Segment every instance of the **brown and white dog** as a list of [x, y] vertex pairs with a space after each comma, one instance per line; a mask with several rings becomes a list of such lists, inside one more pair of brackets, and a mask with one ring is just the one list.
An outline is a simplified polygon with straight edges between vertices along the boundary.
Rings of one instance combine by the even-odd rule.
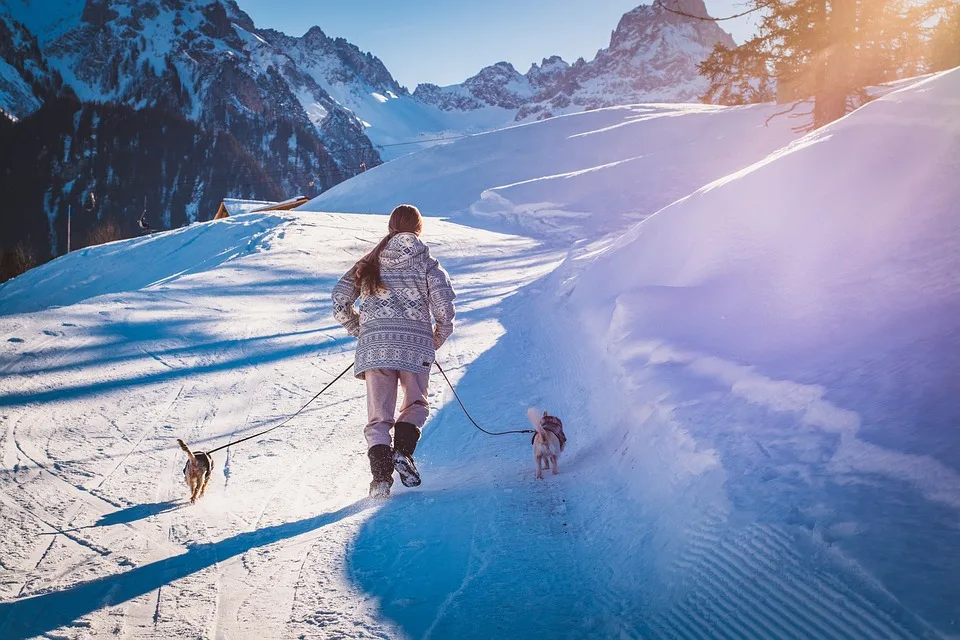
[[545, 410], [540, 416], [538, 409], [530, 407], [527, 412], [528, 418], [535, 431], [532, 441], [534, 458], [537, 464], [537, 478], [542, 480], [542, 469], [551, 469], [555, 476], [558, 472], [558, 459], [565, 446], [566, 438], [563, 432], [562, 423], [558, 417], [549, 415]]
[[184, 468], [184, 475], [186, 483], [191, 493], [190, 503], [195, 503], [198, 498], [203, 496], [211, 475], [213, 464], [212, 456], [204, 452], [191, 452], [184, 441], [176, 439], [180, 446], [187, 454], [189, 459]]

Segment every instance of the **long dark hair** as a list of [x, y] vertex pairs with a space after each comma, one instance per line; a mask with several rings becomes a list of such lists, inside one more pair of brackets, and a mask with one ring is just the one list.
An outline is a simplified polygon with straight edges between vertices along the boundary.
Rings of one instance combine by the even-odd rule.
[[380, 254], [391, 238], [400, 233], [409, 232], [419, 236], [422, 230], [423, 220], [419, 211], [415, 206], [404, 204], [396, 207], [392, 212], [389, 220], [388, 233], [373, 250], [361, 259], [356, 266], [355, 278], [360, 287], [361, 295], [372, 296], [386, 288], [381, 278], [380, 261]]

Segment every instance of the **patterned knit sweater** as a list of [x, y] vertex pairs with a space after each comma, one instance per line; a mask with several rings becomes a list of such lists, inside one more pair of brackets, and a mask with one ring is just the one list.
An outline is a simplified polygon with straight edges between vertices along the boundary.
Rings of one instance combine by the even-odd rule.
[[[447, 273], [414, 233], [399, 233], [389, 240], [380, 255], [381, 277], [386, 289], [375, 296], [362, 296], [355, 277], [356, 265], [341, 278], [332, 291], [334, 315], [353, 337], [359, 337], [354, 370], [356, 377], [363, 379], [365, 371], [379, 368], [411, 371], [416, 373], [429, 372], [435, 358], [435, 352], [452, 333], [455, 310], [453, 302], [456, 296]], [[359, 314], [354, 306], [359, 298]], [[431, 312], [436, 322], [434, 327], [431, 323]]]

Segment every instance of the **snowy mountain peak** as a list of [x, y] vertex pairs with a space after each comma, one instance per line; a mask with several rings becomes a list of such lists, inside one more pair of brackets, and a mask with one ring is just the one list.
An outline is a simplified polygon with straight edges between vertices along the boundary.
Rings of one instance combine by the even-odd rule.
[[505, 61], [501, 61], [484, 68], [472, 78], [480, 78], [489, 77], [495, 75], [519, 76], [520, 75], [511, 63]]
[[301, 38], [302, 41], [309, 44], [319, 44], [328, 40], [327, 36], [319, 26], [314, 25], [308, 29], [308, 30]]
[[533, 63], [525, 76], [530, 85], [540, 91], [548, 90], [564, 80], [569, 73], [570, 69], [570, 65], [559, 56], [554, 55], [548, 58], [544, 58], [539, 66], [535, 63]]
[[[642, 102], [678, 102], [695, 101], [706, 89], [705, 80], [699, 76], [697, 65], [707, 57], [717, 43], [734, 46], [733, 38], [715, 23], [693, 20], [651, 5], [641, 5], [625, 14], [612, 34], [609, 47], [599, 51], [592, 62], [580, 58], [572, 66], [557, 56], [546, 57], [539, 66], [535, 62], [526, 75], [520, 75], [509, 63], [503, 62], [485, 68], [462, 84], [442, 87], [426, 84], [418, 87], [413, 96], [444, 110], [474, 110], [490, 107], [517, 109], [516, 120], [537, 119], [582, 109]], [[695, 15], [708, 15], [703, 0], [681, 0], [676, 5], [677, 9]]]
[[[712, 45], [719, 42], [731, 47], [736, 45], [732, 37], [714, 22], [700, 21], [676, 14], [655, 5], [641, 5], [623, 15], [612, 35], [607, 53], [640, 47], [655, 41], [670, 32], [676, 38], [670, 44], [682, 50], [685, 45]], [[690, 15], [709, 16], [703, 0], [672, 0], [670, 8]]]
[[544, 58], [540, 64], [533, 63], [526, 76], [542, 74], [550, 74], [563, 72], [569, 69], [570, 65], [558, 55], [553, 55], [548, 58]]
[[[299, 167], [285, 178], [287, 190], [300, 192], [306, 185], [331, 186], [357, 170], [353, 158], [326, 149], [370, 147], [365, 163], [376, 164], [379, 160], [364, 132], [364, 123], [323, 89], [331, 75], [368, 82], [401, 91], [379, 60], [342, 40], [330, 40], [318, 29], [310, 30], [302, 39], [290, 38], [276, 31], [260, 30], [234, 0], [92, 0], [67, 6], [57, 31], [51, 31], [34, 0], [13, 0], [8, 12], [23, 17], [28, 27], [48, 33], [48, 40], [41, 43], [45, 60], [85, 102], [114, 102], [136, 108], [157, 107], [194, 121], [211, 130], [227, 130], [249, 154], [261, 160], [273, 172], [291, 163]], [[325, 74], [316, 74], [298, 64], [296, 50], [312, 51], [311, 66], [323, 66]]]
[[[140, 122], [136, 113], [150, 108], [152, 121], [188, 122], [177, 135], [166, 135], [164, 150], [172, 159], [149, 170], [138, 167], [136, 174], [160, 191], [150, 213], [159, 227], [213, 216], [215, 209], [208, 204], [228, 195], [278, 199], [295, 192], [314, 195], [346, 179], [382, 161], [365, 131], [370, 127], [352, 109], [351, 95], [404, 94], [379, 60], [341, 39], [329, 39], [317, 28], [301, 39], [258, 28], [234, 0], [5, 0], [0, 9], [0, 109], [17, 121], [72, 93], [85, 106], [80, 114], [92, 114], [93, 122], [76, 123], [58, 139], [33, 137], [36, 147], [63, 145], [60, 159], [22, 189], [43, 206], [31, 210], [30, 236], [43, 255], [55, 255], [65, 248], [65, 216], [85, 188], [111, 194], [93, 216], [124, 220], [133, 214], [128, 200], [142, 200], [144, 186], [123, 178], [117, 164], [132, 164], [120, 149], [138, 150], [146, 134], [141, 130], [124, 128], [124, 122]], [[61, 123], [60, 111], [81, 107], [61, 104], [39, 114], [44, 122]], [[95, 167], [71, 156], [85, 149], [97, 149]], [[93, 139], [121, 140], [109, 152]], [[80, 166], [83, 171], [83, 184], [73, 179]], [[31, 147], [23, 151], [34, 158], [38, 152]], [[175, 194], [193, 194], [189, 202]], [[214, 172], [226, 176], [213, 181]]]
[[[707, 18], [711, 17], [703, 0], [669, 0], [669, 8], [676, 12]], [[644, 5], [636, 9], [646, 8], [657, 11], [663, 11], [661, 7], [653, 5]]]
[[482, 95], [487, 104], [507, 108], [518, 108], [530, 94], [530, 87], [525, 78], [509, 62], [499, 62], [483, 69], [477, 74], [466, 81], [463, 85], [474, 95]]
[[[400, 95], [406, 95], [408, 91], [395, 80], [379, 58], [368, 52], [361, 51], [357, 46], [342, 38], [330, 38], [321, 28], [314, 26], [298, 39], [274, 30], [262, 30], [258, 32], [276, 46], [278, 53], [293, 58], [299, 67], [308, 72], [329, 92], [331, 84], [355, 84], [354, 91], [367, 94], [367, 89], [383, 92], [390, 91]], [[342, 103], [349, 108], [349, 103]]]
[[486, 67], [460, 85], [454, 85], [443, 87], [428, 83], [420, 84], [414, 92], [414, 97], [425, 103], [447, 111], [459, 110], [468, 111], [492, 106], [507, 109], [518, 109], [533, 95], [533, 91], [526, 78], [517, 71], [509, 62], [502, 61]]

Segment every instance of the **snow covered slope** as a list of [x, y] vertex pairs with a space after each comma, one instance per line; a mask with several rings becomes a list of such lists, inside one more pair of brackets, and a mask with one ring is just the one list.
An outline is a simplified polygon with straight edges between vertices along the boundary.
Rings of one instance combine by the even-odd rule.
[[[571, 483], [587, 483], [597, 504], [587, 508], [570, 484], [542, 499], [562, 522], [546, 524], [503, 497], [523, 522], [506, 529], [502, 548], [459, 537], [441, 548], [466, 571], [439, 623], [405, 601], [385, 608], [414, 635], [469, 633], [470, 613], [488, 602], [487, 594], [506, 580], [521, 582], [523, 601], [548, 587], [527, 585], [522, 575], [531, 568], [524, 545], [511, 554], [508, 543], [536, 529], [549, 548], [563, 545], [565, 525], [596, 542], [588, 549], [561, 546], [562, 572], [606, 590], [610, 603], [569, 603], [570, 609], [535, 623], [506, 616], [504, 629], [546, 632], [570, 628], [604, 637], [930, 637], [958, 635], [956, 574], [960, 571], [960, 441], [952, 427], [960, 418], [954, 396], [960, 385], [960, 219], [958, 209], [960, 71], [954, 70], [897, 90], [817, 133], [684, 196], [615, 241], [599, 237], [603, 224], [579, 223], [587, 242], [575, 242], [564, 265], [514, 299], [514, 315], [498, 345], [471, 366], [460, 386], [482, 397], [515, 395], [508, 361], [537, 393], [528, 402], [558, 406], [574, 426]], [[544, 162], [575, 162], [581, 155], [566, 150], [577, 132], [606, 130], [598, 125], [544, 135], [551, 127], [617, 112], [608, 110], [476, 137], [391, 163], [331, 192], [328, 205], [374, 211], [400, 201], [425, 202], [434, 213], [461, 212], [510, 171], [535, 171], [520, 153], [535, 149]], [[607, 199], [644, 202], [658, 188], [678, 188], [698, 159], [715, 157], [710, 139], [699, 133], [700, 152], [678, 157], [670, 177], [601, 180], [582, 192], [565, 185], [593, 172], [558, 175], [554, 186], [527, 177], [520, 188], [538, 188], [527, 203], [551, 197], [550, 215], [537, 219], [534, 209], [504, 208], [551, 246], [570, 236], [561, 212], [582, 208], [607, 214]], [[389, 532], [411, 514], [390, 505], [391, 521], [373, 520], [361, 541], [382, 548], [378, 560], [401, 554], [389, 567], [417, 565], [398, 585], [391, 570], [363, 564], [373, 575], [365, 583], [390, 599], [415, 589], [433, 556], [405, 549], [403, 539]], [[711, 112], [713, 136], [741, 140], [719, 122], [731, 112]], [[487, 518], [462, 515], [482, 531], [505, 527], [493, 513]], [[425, 521], [460, 505], [454, 499], [417, 512]], [[660, 138], [650, 152], [676, 154], [676, 139]], [[577, 627], [592, 615], [617, 627]], [[615, 498], [624, 520], [611, 515], [602, 495]], [[472, 457], [472, 442], [444, 450]], [[491, 218], [463, 216], [473, 224], [498, 224]], [[475, 483], [481, 471], [464, 471], [462, 476]]]
[[636, 105], [593, 110], [469, 137], [400, 158], [369, 171], [326, 192], [300, 208], [307, 210], [388, 212], [399, 202], [414, 202], [427, 215], [458, 215], [484, 226], [506, 225], [542, 235], [595, 237], [638, 221], [705, 184], [764, 157], [792, 140], [795, 121], [778, 118], [764, 126], [768, 116], [776, 111], [773, 105], [727, 108], [702, 105]]
[[[334, 282], [386, 230], [385, 218], [368, 216], [253, 213], [74, 252], [0, 286], [0, 454], [3, 466], [0, 483], [0, 638], [21, 638], [54, 631], [62, 637], [333, 637], [398, 637], [393, 622], [377, 613], [375, 601], [347, 576], [348, 557], [361, 528], [381, 507], [365, 501], [369, 472], [362, 435], [365, 411], [363, 385], [348, 376], [286, 428], [215, 455], [216, 473], [207, 496], [195, 507], [184, 505], [183, 456], [173, 439], [180, 436], [198, 448], [211, 448], [267, 427], [294, 411], [352, 361], [352, 340], [333, 322], [329, 293]], [[556, 264], [556, 255], [536, 250], [532, 241], [429, 221], [424, 238], [459, 281], [459, 331], [445, 355], [452, 377], [498, 340], [501, 299]], [[426, 489], [413, 499], [429, 501], [445, 487], [431, 469], [443, 466], [443, 457], [422, 457]], [[447, 400], [447, 394], [435, 379], [430, 395], [439, 409]], [[448, 437], [470, 437], [466, 422], [448, 426]]]
[[[177, 436], [208, 449], [276, 424], [351, 362], [351, 340], [331, 322], [327, 293], [338, 275], [380, 236], [386, 221], [380, 216], [283, 213], [240, 216], [60, 258], [0, 289], [2, 345], [0, 513], [6, 525], [0, 534], [0, 636], [13, 639], [48, 634], [64, 637], [437, 637], [705, 637], [715, 628], [732, 637], [918, 637], [930, 627], [802, 528], [724, 512], [723, 483], [704, 491], [716, 478], [716, 453], [701, 453], [699, 484], [683, 474], [698, 471], [687, 457], [674, 458], [667, 432], [645, 447], [656, 459], [638, 467], [624, 436], [653, 437], [668, 405], [630, 415], [634, 390], [611, 382], [592, 345], [569, 340], [580, 331], [571, 318], [556, 314], [552, 275], [564, 254], [519, 238], [428, 220], [426, 235], [460, 291], [458, 330], [440, 358], [474, 415], [490, 428], [523, 428], [525, 408], [534, 404], [562, 414], [570, 440], [557, 477], [537, 482], [526, 436], [486, 437], [468, 424], [438, 375], [430, 383], [434, 412], [417, 453], [425, 484], [378, 505], [364, 499], [368, 473], [361, 432], [364, 416], [363, 386], [349, 378], [338, 383], [289, 427], [215, 455], [216, 472], [207, 496], [196, 507], [185, 504]], [[27, 286], [34, 297], [17, 306]]]
[[[255, 432], [290, 414], [349, 363], [352, 341], [331, 321], [328, 293], [336, 277], [381, 236], [385, 217], [302, 212], [250, 214], [70, 254], [0, 287], [0, 457], [0, 637], [125, 637], [638, 638], [932, 638], [957, 636], [960, 486], [955, 392], [960, 354], [957, 193], [959, 70], [892, 93], [820, 132], [683, 196], [617, 240], [593, 232], [574, 244], [544, 226], [537, 240], [478, 228], [502, 219], [464, 216], [473, 226], [429, 218], [424, 234], [460, 292], [457, 331], [438, 356], [475, 418], [490, 429], [525, 428], [525, 410], [533, 404], [562, 416], [569, 439], [557, 476], [536, 482], [527, 436], [490, 437], [472, 429], [439, 376], [431, 379], [433, 413], [417, 453], [425, 484], [375, 506], [366, 500], [363, 387], [350, 379], [338, 383], [289, 427], [220, 453], [211, 490], [198, 506], [184, 506], [177, 435], [207, 449]], [[656, 115], [663, 123], [713, 117], [713, 135], [735, 138], [740, 110]], [[476, 155], [470, 174], [497, 173], [509, 155]], [[466, 170], [451, 173], [447, 201], [474, 203], [484, 187], [455, 199]], [[593, 126], [540, 141], [561, 157], [570, 135], [606, 128]], [[678, 189], [686, 166], [677, 155], [673, 172], [659, 177], [663, 189]], [[393, 194], [399, 200], [408, 174], [377, 171]], [[655, 185], [638, 180], [616, 186], [640, 195]]]
[[[612, 429], [612, 437], [623, 438], [616, 466], [642, 474], [634, 489], [644, 500], [724, 489], [710, 504], [737, 526], [717, 536], [735, 547], [776, 545], [773, 530], [805, 532], [828, 555], [856, 567], [905, 607], [947, 635], [959, 634], [960, 519], [960, 404], [960, 190], [960, 68], [890, 94], [756, 164], [706, 186], [641, 223], [562, 286], [562, 313], [573, 313], [633, 398], [623, 412], [649, 416], [644, 429], [628, 423]], [[711, 580], [738, 582], [742, 560], [734, 555], [698, 558], [703, 583], [690, 587], [690, 599], [707, 597]]]

